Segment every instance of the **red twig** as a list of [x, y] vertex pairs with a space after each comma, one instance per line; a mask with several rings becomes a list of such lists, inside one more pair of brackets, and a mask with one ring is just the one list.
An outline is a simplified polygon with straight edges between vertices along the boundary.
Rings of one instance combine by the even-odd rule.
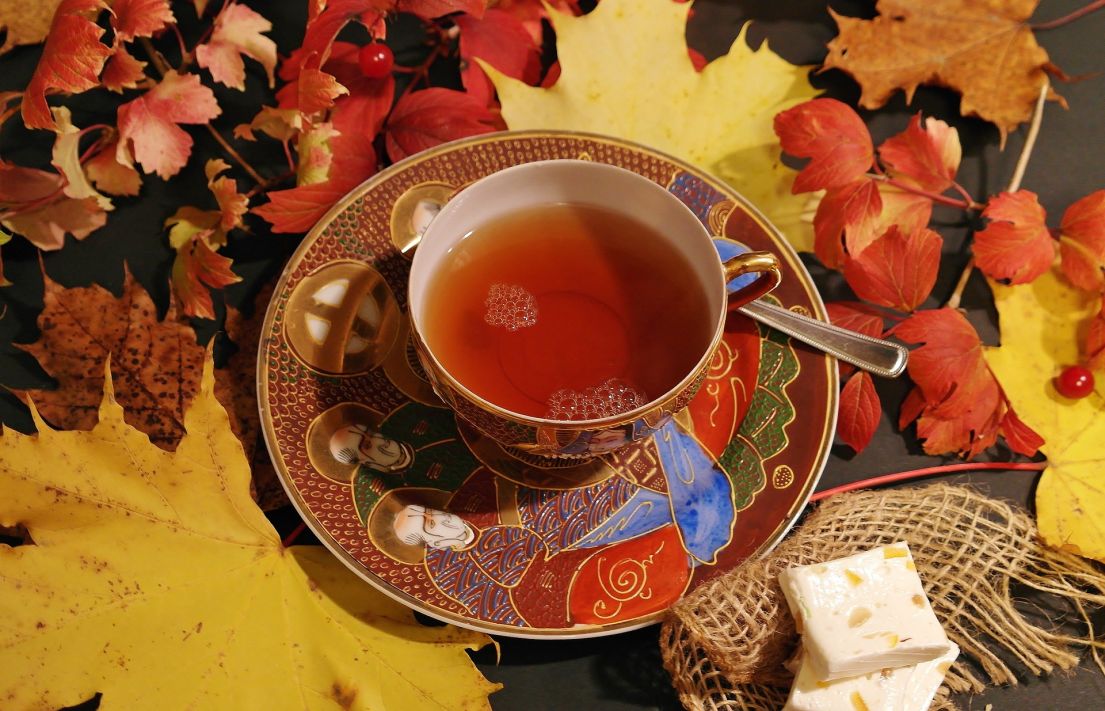
[[965, 198], [960, 200], [915, 187], [883, 175], [869, 174], [869, 177], [906, 192], [926, 197], [937, 203], [965, 210], [977, 210], [984, 206], [976, 202], [964, 191]]
[[946, 474], [961, 471], [986, 470], [1019, 470], [1040, 471], [1048, 466], [1048, 462], [984, 462], [980, 463], [962, 463], [936, 466], [914, 470], [878, 476], [846, 484], [816, 493], [810, 498], [811, 502], [822, 500], [836, 494], [888, 484], [936, 475]]
[[306, 523], [300, 522], [297, 527], [282, 540], [282, 545], [286, 548], [291, 546], [306, 529]]
[[1105, 7], [1105, 0], [1094, 0], [1081, 8], [1059, 18], [1047, 22], [1029, 25], [1030, 29], [1034, 31], [1042, 31], [1057, 28], [1067, 24], [1095, 11]]

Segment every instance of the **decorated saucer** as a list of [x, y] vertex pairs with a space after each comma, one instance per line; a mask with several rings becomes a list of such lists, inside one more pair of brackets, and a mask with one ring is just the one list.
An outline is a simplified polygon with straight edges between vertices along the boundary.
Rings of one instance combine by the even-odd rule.
[[625, 631], [653, 623], [687, 591], [776, 545], [803, 509], [826, 462], [835, 424], [837, 381], [836, 362], [734, 312], [697, 397], [652, 439], [587, 460], [550, 460], [507, 449], [465, 425], [434, 394], [413, 350], [405, 308], [408, 269], [419, 235], [442, 204], [470, 182], [514, 164], [569, 157], [618, 165], [653, 180], [680, 198], [711, 230], [721, 257], [744, 248], [774, 251], [780, 258], [784, 280], [768, 299], [797, 312], [825, 319], [824, 306], [795, 252], [759, 213], [726, 185], [683, 162], [621, 139], [579, 133], [507, 132], [458, 141], [422, 152], [383, 171], [346, 196], [311, 230], [282, 273], [265, 318], [258, 368], [258, 390], [265, 441], [289, 497], [318, 538], [351, 569], [382, 592], [432, 617], [488, 633], [524, 637], [586, 637]]

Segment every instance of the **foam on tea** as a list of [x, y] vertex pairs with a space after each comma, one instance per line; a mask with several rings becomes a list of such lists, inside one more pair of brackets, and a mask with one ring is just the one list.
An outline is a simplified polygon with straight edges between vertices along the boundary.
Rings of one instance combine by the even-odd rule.
[[503, 408], [526, 415], [559, 420], [596, 419], [632, 410], [670, 391], [692, 370], [709, 346], [713, 326], [704, 291], [685, 257], [651, 228], [623, 214], [598, 207], [570, 204], [551, 204], [518, 211], [480, 226], [454, 246], [427, 291], [424, 314], [425, 338], [445, 369], [472, 392]]

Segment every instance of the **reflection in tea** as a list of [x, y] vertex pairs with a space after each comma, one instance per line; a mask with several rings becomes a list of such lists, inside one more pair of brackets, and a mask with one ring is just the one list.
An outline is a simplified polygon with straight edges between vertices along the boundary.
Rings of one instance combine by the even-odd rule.
[[525, 415], [560, 420], [592, 419], [626, 412], [668, 393], [694, 368], [709, 346], [712, 324], [705, 293], [688, 260], [661, 235], [631, 217], [604, 208], [574, 204], [549, 204], [512, 213], [482, 225], [456, 244], [429, 287], [423, 313], [427, 343], [449, 374], [477, 395], [502, 408]]

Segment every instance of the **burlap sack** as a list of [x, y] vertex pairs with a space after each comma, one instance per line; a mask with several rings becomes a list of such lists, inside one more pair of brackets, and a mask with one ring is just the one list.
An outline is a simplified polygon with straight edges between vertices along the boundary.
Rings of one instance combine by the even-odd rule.
[[1032, 611], [1015, 607], [1013, 589], [1018, 585], [1065, 598], [1089, 624], [1084, 605], [1105, 606], [1105, 571], [1083, 558], [1044, 546], [1029, 513], [961, 486], [933, 485], [928, 487], [845, 494], [832, 498], [818, 508], [766, 558], [745, 564], [699, 588], [673, 608], [661, 631], [661, 648], [664, 664], [684, 705], [692, 711], [777, 711], [783, 706], [792, 675], [782, 666], [799, 641], [776, 576], [788, 567], [830, 560], [900, 540], [907, 541], [934, 609], [951, 639], [963, 650], [932, 709], [956, 709], [947, 697], [948, 690], [980, 692], [987, 684], [1017, 684], [1011, 664], [1014, 659], [1028, 674], [1039, 675], [1078, 665], [1075, 646], [1103, 647], [1105, 643], [1093, 639], [1092, 625], [1086, 637], [1063, 634], [1044, 618], [1046, 628], [1025, 617]]

